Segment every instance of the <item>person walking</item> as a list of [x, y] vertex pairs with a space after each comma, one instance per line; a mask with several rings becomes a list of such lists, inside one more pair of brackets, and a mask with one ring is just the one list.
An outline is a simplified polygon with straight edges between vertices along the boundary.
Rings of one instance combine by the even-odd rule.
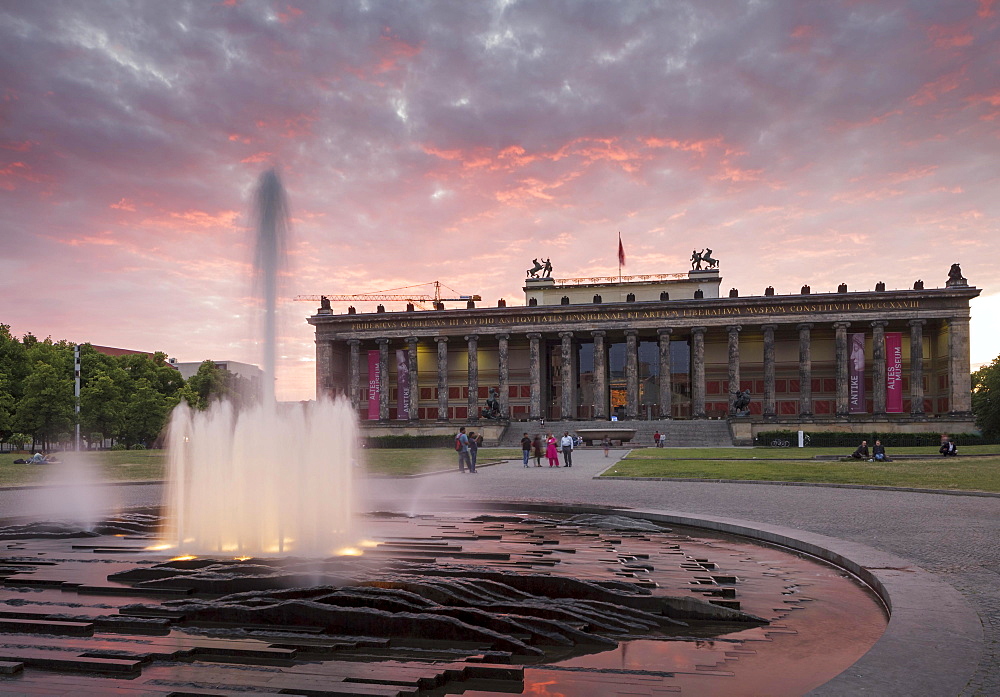
[[564, 435], [561, 439], [560, 442], [563, 458], [563, 462], [567, 468], [572, 466], [572, 454], [574, 447], [574, 439], [569, 435], [568, 431], [564, 431]]
[[611, 446], [611, 441], [608, 436], [604, 436], [601, 443], [604, 451], [604, 455], [606, 458], [609, 457], [609, 450]]
[[468, 437], [469, 445], [469, 469], [470, 473], [476, 473], [476, 467], [478, 451], [480, 443], [480, 439], [477, 438], [475, 432], [470, 432]]
[[543, 455], [543, 447], [540, 434], [536, 434], [532, 442], [532, 446], [534, 451], [535, 465], [537, 467], [542, 467], [541, 462]]
[[456, 448], [459, 458], [459, 467], [460, 473], [464, 473], [467, 466], [470, 472], [473, 471], [470, 459], [469, 440], [464, 426], [460, 428], [459, 432], [456, 436]]
[[556, 440], [552, 433], [548, 433], [546, 439], [546, 457], [548, 460], [550, 467], [559, 467], [557, 444]]
[[655, 448], [656, 447], [662, 447], [660, 440], [661, 436], [658, 430], [653, 434]]
[[523, 459], [523, 467], [528, 469], [529, 465], [528, 464], [532, 448], [532, 440], [528, 437], [528, 433], [525, 432], [521, 440], [521, 444]]

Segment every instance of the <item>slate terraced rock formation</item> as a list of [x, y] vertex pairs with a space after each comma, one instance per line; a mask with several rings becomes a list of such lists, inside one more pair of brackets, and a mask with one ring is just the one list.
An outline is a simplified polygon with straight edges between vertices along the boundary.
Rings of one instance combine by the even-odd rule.
[[[146, 511], [103, 522], [93, 534], [58, 524], [0, 528], [0, 645], [0, 694], [91, 695], [362, 695], [529, 694], [553, 684], [564, 694], [658, 695], [690, 688], [697, 694], [729, 694], [727, 682], [744, 663], [778, 650], [784, 659], [797, 632], [809, 629], [797, 619], [820, 607], [805, 589], [843, 580], [835, 569], [817, 573], [815, 564], [771, 548], [758, 560], [755, 545], [700, 537], [623, 515], [462, 514], [408, 517], [387, 513], [369, 515], [365, 525], [371, 539], [363, 555], [325, 558], [157, 558], [147, 550], [159, 517]], [[827, 631], [830, 619], [821, 613], [816, 621]]]

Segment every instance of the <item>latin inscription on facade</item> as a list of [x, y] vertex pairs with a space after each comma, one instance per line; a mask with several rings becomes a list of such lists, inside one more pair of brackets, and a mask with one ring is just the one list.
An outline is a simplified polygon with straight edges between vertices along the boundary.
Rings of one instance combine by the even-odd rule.
[[911, 300], [838, 302], [809, 304], [767, 305], [727, 307], [662, 309], [546, 314], [533, 314], [485, 316], [479, 313], [465, 317], [433, 318], [403, 318], [388, 320], [369, 320], [350, 323], [351, 331], [358, 331], [487, 326], [557, 324], [662, 319], [689, 319], [720, 317], [744, 317], [794, 315], [818, 313], [921, 309], [921, 300]]

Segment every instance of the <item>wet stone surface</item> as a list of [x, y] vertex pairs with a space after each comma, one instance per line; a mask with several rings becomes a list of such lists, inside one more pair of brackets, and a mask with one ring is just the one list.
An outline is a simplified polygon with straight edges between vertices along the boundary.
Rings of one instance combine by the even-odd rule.
[[103, 523], [94, 534], [56, 525], [0, 529], [0, 694], [37, 695], [428, 695], [559, 694], [579, 696], [696, 694], [701, 695], [802, 694], [846, 669], [876, 641], [885, 626], [885, 614], [873, 595], [841, 570], [781, 549], [638, 520], [601, 516], [439, 514], [409, 518], [389, 513], [366, 516], [364, 554], [323, 559], [271, 558], [166, 558], [149, 551], [158, 519], [153, 515], [132, 515]]

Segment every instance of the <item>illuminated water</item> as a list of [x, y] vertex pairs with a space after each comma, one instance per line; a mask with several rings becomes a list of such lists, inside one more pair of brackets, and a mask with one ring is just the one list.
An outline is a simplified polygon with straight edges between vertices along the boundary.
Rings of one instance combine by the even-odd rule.
[[169, 438], [168, 495], [165, 504], [169, 527], [162, 534], [162, 544], [185, 554], [237, 553], [243, 555], [279, 554], [328, 555], [350, 543], [353, 513], [352, 477], [357, 439], [357, 422], [348, 402], [323, 400], [309, 405], [281, 406], [274, 401], [277, 301], [288, 227], [288, 205], [278, 174], [271, 170], [262, 175], [255, 196], [256, 245], [254, 278], [263, 314], [263, 372], [260, 404], [237, 412], [228, 403], [218, 402], [205, 412], [193, 411], [183, 404], [172, 415]]

